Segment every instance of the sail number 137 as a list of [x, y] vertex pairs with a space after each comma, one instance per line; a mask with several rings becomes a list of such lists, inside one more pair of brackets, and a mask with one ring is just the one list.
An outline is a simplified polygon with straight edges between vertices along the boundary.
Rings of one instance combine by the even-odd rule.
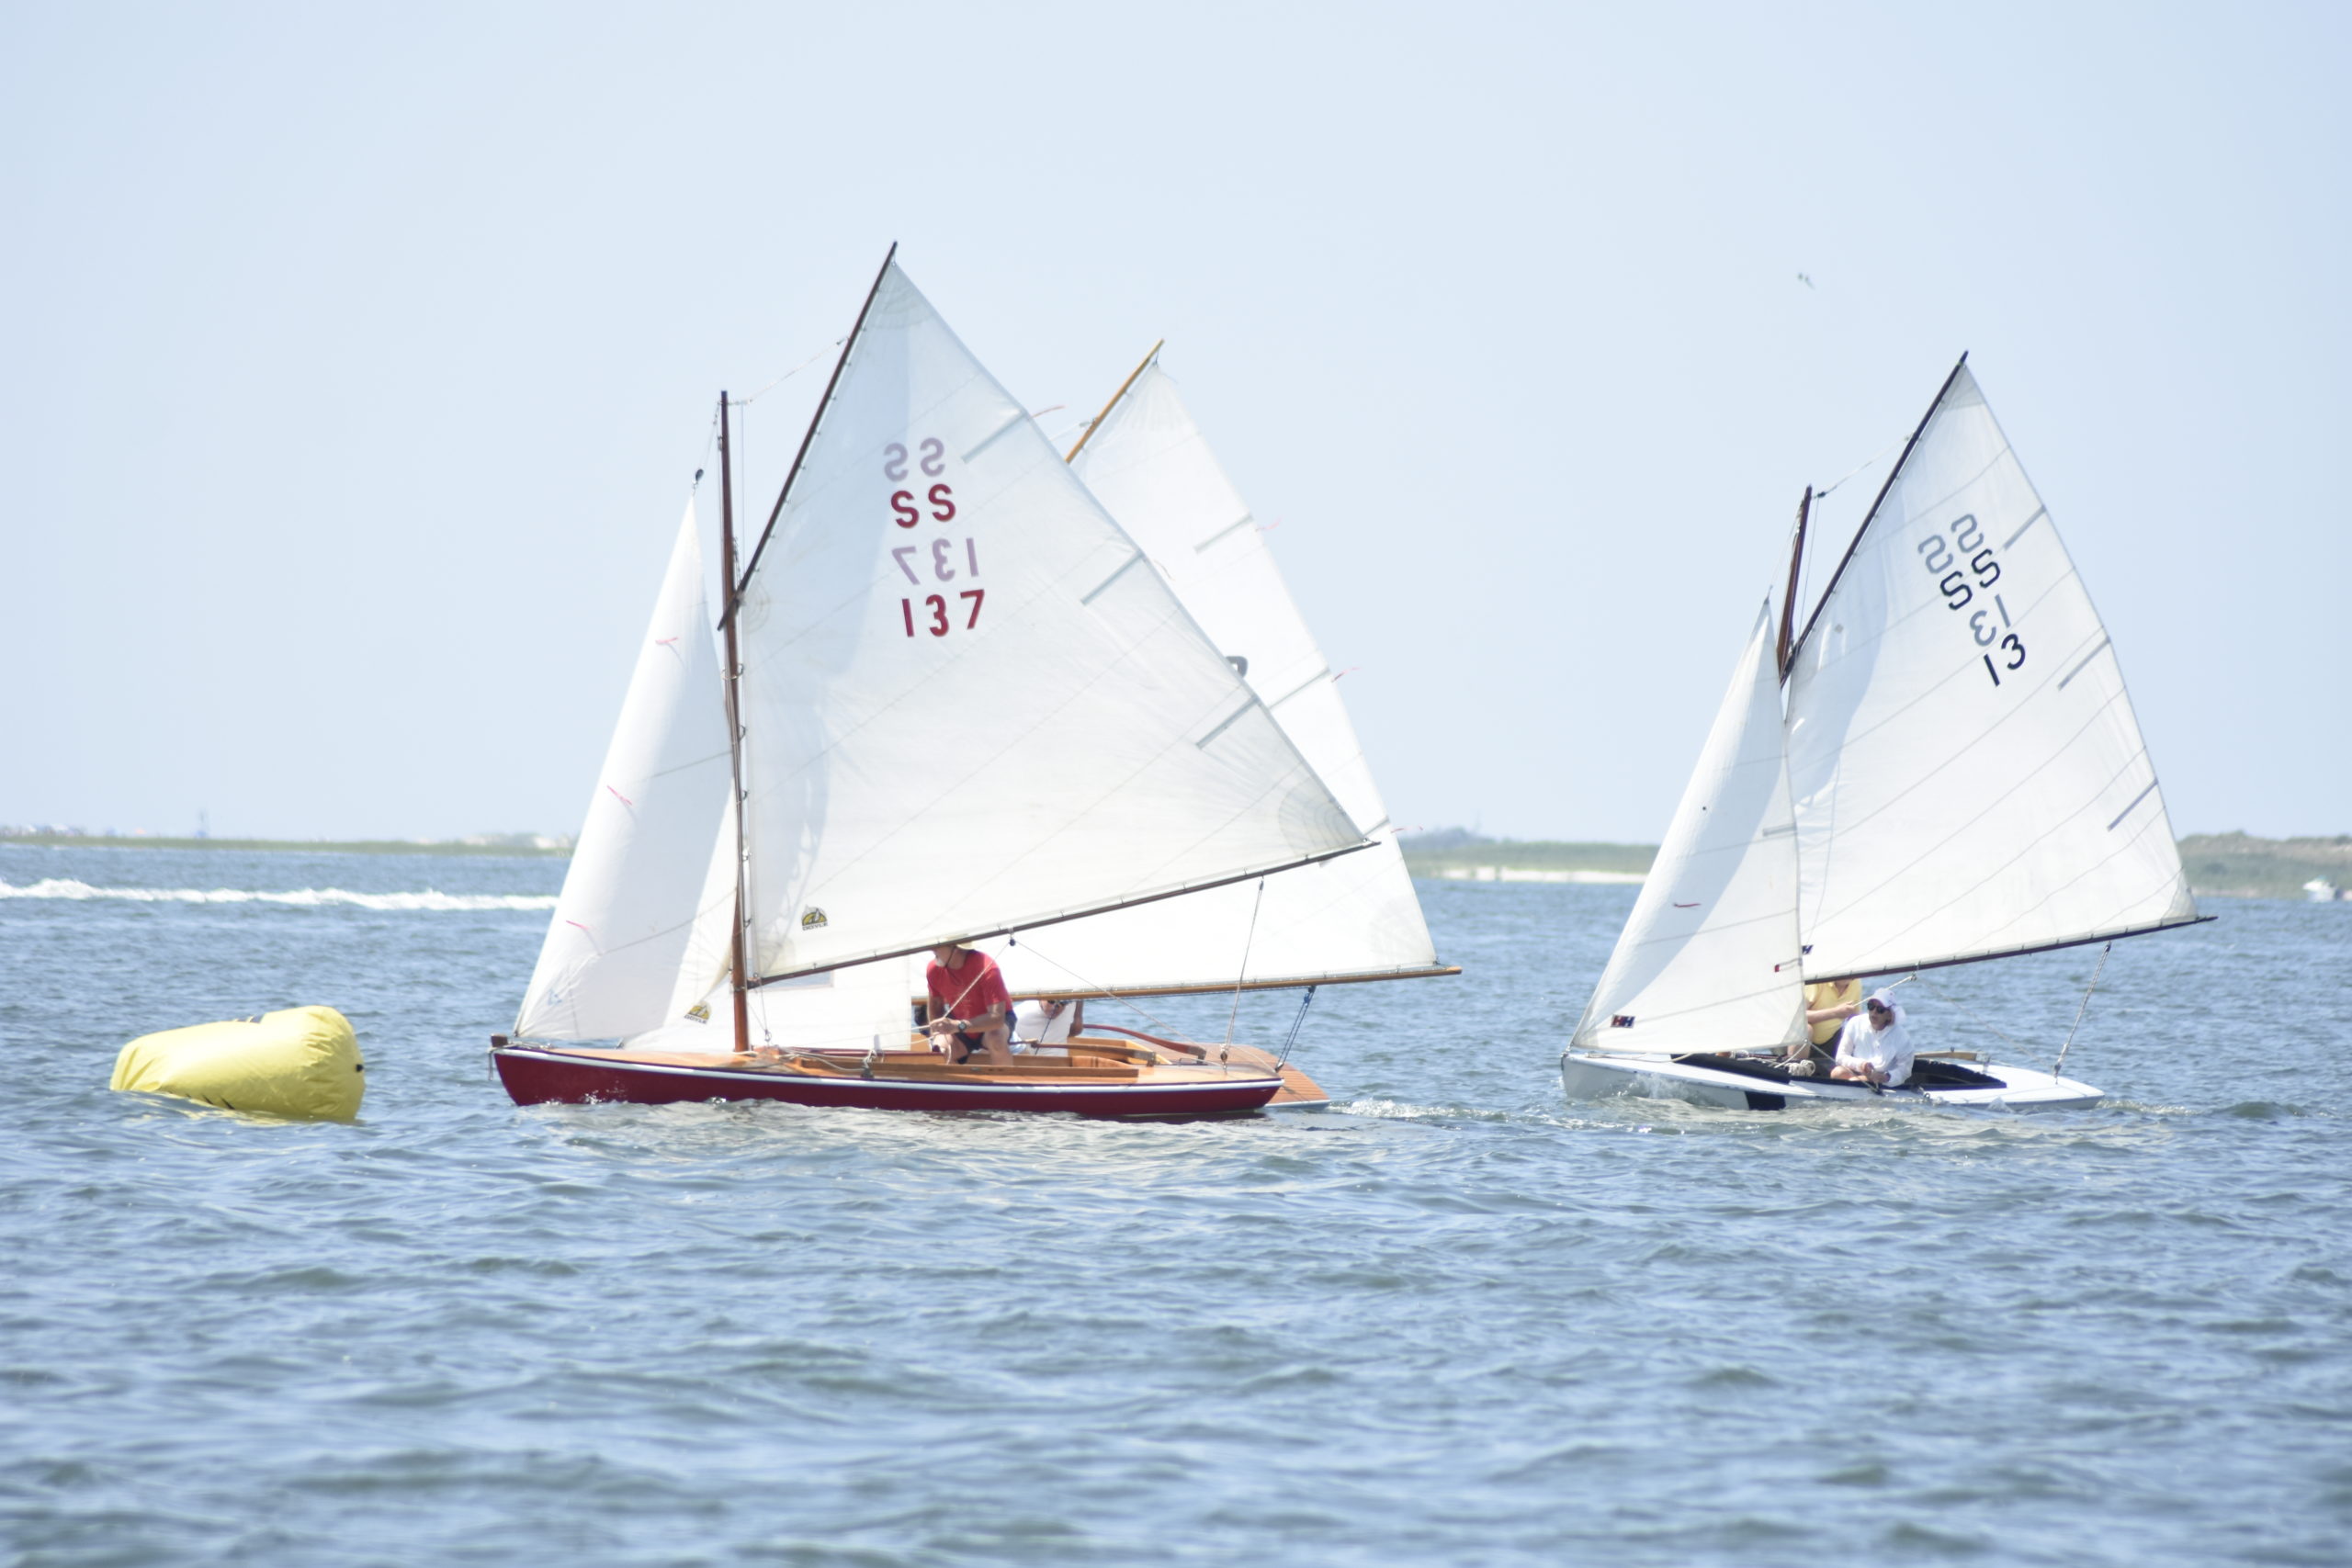
[[[890, 548], [889, 554], [907, 581], [920, 588], [977, 580], [980, 571], [975, 538], [942, 536]], [[933, 637], [944, 637], [958, 626], [951, 612], [962, 610], [961, 629], [976, 629], [986, 591], [977, 586], [949, 589], [942, 586], [940, 592], [902, 597], [900, 604], [904, 634], [911, 638], [921, 630]], [[929, 517], [911, 489], [893, 490], [888, 496], [892, 523], [899, 529], [914, 529], [926, 521], [942, 525], [954, 522], [958, 513], [950, 483], [937, 482], [922, 492]], [[910, 464], [933, 479], [945, 471], [943, 444], [935, 437], [918, 442], [913, 451], [896, 442], [884, 448], [883, 478], [893, 484], [908, 479]]]

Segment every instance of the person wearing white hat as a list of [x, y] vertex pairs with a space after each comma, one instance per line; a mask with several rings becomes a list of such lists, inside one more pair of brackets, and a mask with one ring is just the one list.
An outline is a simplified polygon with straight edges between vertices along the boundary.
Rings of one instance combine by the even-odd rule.
[[1895, 1004], [1890, 989], [1879, 989], [1869, 998], [1862, 1015], [1849, 1020], [1840, 1033], [1830, 1076], [1833, 1079], [1863, 1082], [1881, 1088], [1898, 1087], [1907, 1081], [1913, 1067], [1914, 1049], [1903, 1022], [1903, 1010]]

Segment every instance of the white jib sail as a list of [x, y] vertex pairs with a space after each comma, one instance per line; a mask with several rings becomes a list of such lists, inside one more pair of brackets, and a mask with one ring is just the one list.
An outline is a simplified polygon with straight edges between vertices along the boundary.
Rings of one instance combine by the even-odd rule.
[[1261, 901], [1254, 880], [1075, 921], [1035, 932], [997, 954], [1013, 988], [1128, 990], [1233, 983], [1244, 969], [1255, 980], [1359, 977], [1426, 969], [1438, 962], [1402, 856], [1330, 668], [1294, 602], [1259, 526], [1205, 442], [1169, 377], [1155, 361], [1143, 369], [1073, 458], [1072, 468], [1137, 544], [1215, 645], [1238, 671], [1351, 818], [1378, 842], [1376, 848], [1269, 877]]
[[1964, 364], [1956, 369], [1818, 607], [1793, 662], [1789, 696], [1789, 754], [1803, 879], [1800, 912], [1809, 977], [1885, 972], [2143, 931], [2194, 919], [2195, 911], [2149, 757], [2108, 637], [2058, 534]]
[[1011, 395], [990, 378], [899, 270], [887, 266], [780, 514], [751, 570], [741, 613], [746, 818], [756, 971], [770, 977], [856, 962], [961, 935], [1020, 927], [1347, 850], [1362, 840], [1353, 822], [1265, 709]]
[[1792, 1043], [1805, 1032], [1796, 910], [1797, 859], [1785, 770], [1774, 631], [1769, 600], [1747, 645], [1657, 858], [1573, 1039], [1578, 1050], [1655, 1054], [1769, 1047]]
[[695, 511], [690, 500], [592, 801], [515, 1028], [518, 1037], [546, 1040], [590, 1040], [630, 1035], [655, 1027], [666, 1018], [701, 901], [713, 839], [727, 800], [729, 769], [719, 670], [707, 603]]

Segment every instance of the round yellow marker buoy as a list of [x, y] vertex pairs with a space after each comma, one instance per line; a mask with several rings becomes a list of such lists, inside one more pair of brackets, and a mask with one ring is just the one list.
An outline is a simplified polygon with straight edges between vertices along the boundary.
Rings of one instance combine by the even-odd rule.
[[119, 1054], [109, 1089], [184, 1098], [224, 1109], [303, 1119], [351, 1120], [357, 1113], [365, 1089], [365, 1068], [350, 1022], [333, 1008], [314, 1006], [277, 1010], [257, 1019], [210, 1023], [153, 1033], [130, 1042]]

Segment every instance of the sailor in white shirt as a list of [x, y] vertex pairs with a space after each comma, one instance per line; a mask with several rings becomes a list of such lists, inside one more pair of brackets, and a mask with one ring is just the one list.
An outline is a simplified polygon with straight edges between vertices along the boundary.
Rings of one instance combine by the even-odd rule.
[[1066, 1045], [1072, 1033], [1082, 1028], [1082, 1002], [1032, 998], [1016, 1002], [1012, 1017], [1012, 1038], [1017, 1048]]
[[1849, 1020], [1840, 1033], [1830, 1076], [1833, 1079], [1866, 1082], [1878, 1087], [1898, 1087], [1907, 1081], [1913, 1067], [1914, 1049], [1903, 1022], [1903, 1010], [1894, 1004], [1890, 989], [1882, 989], [1871, 995], [1862, 1015]]

